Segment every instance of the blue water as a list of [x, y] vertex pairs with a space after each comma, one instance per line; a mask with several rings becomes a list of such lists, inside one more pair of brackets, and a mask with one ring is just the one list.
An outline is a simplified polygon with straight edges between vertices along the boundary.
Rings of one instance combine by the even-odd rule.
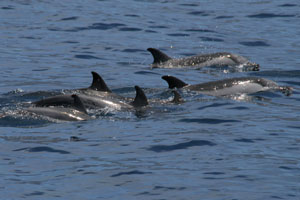
[[[1, 0], [0, 5], [0, 111], [12, 114], [0, 119], [0, 193], [1, 199], [192, 199], [241, 199], [300, 199], [300, 118], [300, 6], [299, 1], [260, 1], [256, 0], [238, 1], [211, 1], [139, 0], [107, 1], [86, 0], [58, 1]], [[29, 102], [59, 93], [66, 89], [88, 87], [91, 82], [91, 71], [98, 72], [114, 92], [124, 96], [134, 97], [134, 84], [144, 88], [148, 98], [168, 100], [171, 94], [161, 76], [172, 75], [192, 84], [232, 77], [251, 76], [263, 77], [294, 88], [293, 96], [287, 97], [277, 92], [267, 92], [232, 99], [182, 93], [185, 103], [180, 105], [155, 103], [145, 113], [139, 114], [129, 111], [100, 114], [96, 119], [82, 122], [58, 122], [14, 116], [15, 110], [21, 109]], [[231, 72], [215, 69], [149, 69], [154, 58], [145, 50], [150, 47], [158, 48], [173, 57], [181, 57], [203, 53], [225, 51], [243, 55], [262, 67], [259, 72]]]

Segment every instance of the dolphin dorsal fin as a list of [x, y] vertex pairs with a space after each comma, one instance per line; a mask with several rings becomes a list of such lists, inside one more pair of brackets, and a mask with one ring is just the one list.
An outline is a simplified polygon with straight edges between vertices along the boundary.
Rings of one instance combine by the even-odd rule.
[[140, 107], [148, 105], [148, 101], [146, 96], [144, 92], [139, 86], [135, 86], [136, 94], [136, 96], [133, 102], [132, 103], [133, 106], [136, 107]]
[[184, 101], [179, 93], [175, 90], [172, 91], [172, 92], [174, 95], [174, 97], [172, 101], [171, 102], [176, 104], [180, 104], [180, 103], [184, 102]]
[[157, 64], [165, 62], [171, 59], [173, 59], [167, 55], [159, 50], [154, 48], [148, 48], [147, 50], [151, 53], [154, 59], [154, 60], [153, 64]]
[[181, 80], [175, 77], [171, 76], [162, 76], [162, 79], [166, 81], [167, 81], [168, 84], [170, 89], [172, 89], [176, 87], [177, 88], [181, 88], [187, 85], [189, 84], [187, 84]]
[[111, 91], [106, 84], [102, 78], [99, 74], [93, 71], [91, 72], [93, 76], [93, 81], [90, 87], [89, 88], [97, 91], [110, 92], [111, 92]]
[[79, 96], [75, 94], [73, 94], [72, 97], [74, 100], [74, 106], [77, 110], [82, 112], [86, 114], [88, 114], [84, 105]]

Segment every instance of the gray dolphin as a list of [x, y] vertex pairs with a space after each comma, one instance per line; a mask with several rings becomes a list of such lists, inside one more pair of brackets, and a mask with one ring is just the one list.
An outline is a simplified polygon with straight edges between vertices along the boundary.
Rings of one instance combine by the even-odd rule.
[[[115, 110], [129, 109], [141, 107], [148, 105], [148, 101], [146, 96], [143, 91], [139, 86], [135, 86], [136, 94], [136, 95], [133, 101], [125, 99], [115, 98], [110, 97], [106, 96], [91, 95], [83, 94], [77, 94], [77, 95], [81, 100], [83, 104], [85, 107], [94, 109], [95, 108], [111, 108]], [[72, 95], [67, 94], [65, 95], [59, 95], [47, 98], [33, 103], [34, 104], [39, 107], [56, 106], [73, 106], [74, 103]]]
[[24, 110], [28, 111], [26, 112], [33, 113], [39, 115], [48, 117], [54, 119], [65, 121], [79, 121], [91, 119], [87, 112], [80, 98], [76, 95], [70, 95], [73, 100], [73, 106], [71, 107], [30, 107]]
[[[92, 105], [93, 99], [91, 98], [96, 98], [96, 97], [100, 98], [111, 99], [126, 100], [126, 98], [118, 95], [112, 92], [98, 73], [92, 71], [93, 80], [91, 85], [87, 88], [83, 88], [77, 89], [71, 91], [72, 93], [77, 92], [84, 104], [88, 104], [85, 106], [90, 108], [89, 103], [90, 101]], [[33, 104], [40, 107], [47, 106], [63, 106], [72, 105], [73, 101], [71, 94], [68, 94], [64, 95], [58, 95], [51, 97], [50, 97], [37, 101], [31, 103]]]
[[193, 67], [198, 68], [215, 66], [220, 67], [229, 67], [229, 66], [233, 67], [243, 65], [247, 70], [252, 71], [259, 71], [259, 64], [254, 63], [249, 61], [244, 57], [234, 54], [225, 52], [221, 52], [208, 54], [204, 54], [198, 55], [182, 58], [172, 58], [167, 55], [159, 50], [154, 48], [150, 48], [146, 49], [153, 55], [154, 60], [152, 64], [152, 68], [170, 68]]
[[292, 88], [285, 86], [280, 86], [273, 81], [267, 79], [255, 77], [249, 77], [231, 78], [222, 80], [203, 83], [192, 85], [190, 85], [175, 77], [171, 76], [164, 76], [161, 78], [167, 81], [170, 89], [177, 88], [182, 88], [188, 90], [200, 92], [200, 93], [215, 96], [222, 96], [240, 94], [250, 94], [263, 91], [272, 90], [278, 90], [287, 96], [292, 95]]

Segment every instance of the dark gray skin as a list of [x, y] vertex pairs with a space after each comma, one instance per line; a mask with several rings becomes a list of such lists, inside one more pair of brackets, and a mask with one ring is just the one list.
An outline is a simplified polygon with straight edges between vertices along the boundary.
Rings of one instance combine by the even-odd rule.
[[169, 57], [169, 56], [157, 49], [153, 48], [149, 48], [147, 49], [153, 56], [154, 60], [152, 64], [153, 69], [154, 68], [172, 68], [193, 67], [198, 68], [215, 66], [219, 67], [223, 67], [245, 65], [248, 71], [259, 71], [259, 65], [255, 63], [253, 63], [249, 61], [245, 58], [239, 55], [234, 54], [226, 52], [221, 52], [208, 54], [204, 54], [187, 57], [178, 59]]
[[26, 109], [27, 112], [32, 113], [39, 115], [48, 117], [53, 119], [65, 121], [79, 121], [91, 119], [91, 118], [88, 114], [79, 96], [75, 95], [71, 95], [71, 97], [73, 101], [72, 106], [67, 108], [65, 107], [30, 107]]
[[291, 95], [292, 91], [291, 87], [284, 86], [280, 86], [273, 81], [262, 78], [254, 77], [245, 77], [225, 79], [223, 80], [197, 84], [193, 85], [190, 85], [175, 77], [171, 76], [163, 76], [162, 79], [166, 80], [168, 84], [170, 89], [177, 88], [182, 88], [187, 90], [196, 91], [205, 94], [215, 96], [233, 95], [238, 94], [249, 94], [263, 91], [272, 90], [278, 90], [287, 96]]

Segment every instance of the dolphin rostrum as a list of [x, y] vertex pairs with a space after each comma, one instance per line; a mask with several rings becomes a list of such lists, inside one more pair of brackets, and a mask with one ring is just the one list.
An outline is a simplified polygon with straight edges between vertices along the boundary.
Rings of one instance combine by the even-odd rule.
[[249, 71], [259, 71], [259, 64], [254, 63], [249, 61], [244, 57], [234, 54], [225, 52], [221, 52], [208, 54], [203, 54], [182, 58], [172, 58], [167, 55], [159, 50], [154, 48], [149, 48], [147, 49], [153, 56], [154, 60], [152, 64], [152, 68], [172, 68], [193, 67], [197, 68], [217, 66], [218, 67], [234, 67], [242, 65], [246, 69]]
[[292, 88], [287, 86], [280, 86], [273, 81], [267, 79], [255, 77], [247, 77], [231, 78], [222, 80], [203, 83], [192, 85], [188, 84], [177, 78], [172, 76], [165, 76], [161, 77], [166, 81], [171, 89], [176, 88], [182, 88], [187, 90], [196, 91], [205, 94], [213, 96], [220, 96], [240, 94], [249, 94], [263, 91], [272, 90], [278, 90], [287, 96], [291, 95], [292, 91]]

